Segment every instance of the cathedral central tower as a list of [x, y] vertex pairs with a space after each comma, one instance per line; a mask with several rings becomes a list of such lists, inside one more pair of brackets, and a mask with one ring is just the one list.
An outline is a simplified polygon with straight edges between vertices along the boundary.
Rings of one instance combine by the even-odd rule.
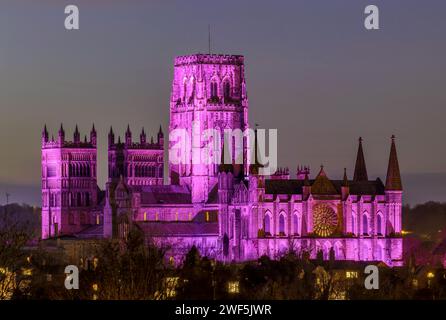
[[[205, 160], [205, 154], [220, 160], [220, 154], [214, 154], [205, 149], [209, 141], [215, 144], [214, 150], [221, 152], [223, 146], [225, 129], [235, 130], [239, 129], [242, 134], [248, 127], [248, 105], [244, 69], [244, 57], [238, 55], [197, 54], [188, 56], [180, 56], [175, 59], [174, 74], [170, 104], [170, 131], [177, 129], [186, 129], [188, 133], [187, 143], [190, 147], [190, 155], [185, 162], [174, 164], [169, 160], [169, 173], [172, 184], [188, 185], [192, 192], [192, 202], [197, 203], [206, 202], [209, 193], [216, 184], [218, 179], [218, 170], [219, 164], [215, 161], [210, 163]], [[203, 134], [210, 129], [215, 129], [220, 135], [220, 139], [212, 141]], [[243, 137], [243, 163], [247, 163], [247, 139]], [[234, 162], [236, 143], [232, 143], [231, 151]], [[169, 149], [178, 142], [169, 141]], [[198, 163], [192, 159], [199, 159]]]

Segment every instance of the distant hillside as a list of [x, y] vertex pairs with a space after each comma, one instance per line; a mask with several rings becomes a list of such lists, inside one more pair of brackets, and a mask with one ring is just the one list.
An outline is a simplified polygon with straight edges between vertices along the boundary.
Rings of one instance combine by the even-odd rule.
[[0, 226], [4, 226], [7, 222], [9, 226], [12, 223], [16, 223], [21, 226], [25, 228], [31, 232], [34, 238], [39, 238], [41, 233], [40, 229], [41, 227], [41, 208], [27, 205], [28, 204], [20, 204], [14, 203], [12, 204], [0, 206]]
[[410, 232], [419, 237], [426, 240], [436, 240], [440, 237], [442, 232], [446, 227], [446, 203], [434, 202], [426, 202], [426, 203], [417, 205], [413, 207], [405, 206], [403, 208], [403, 229]]

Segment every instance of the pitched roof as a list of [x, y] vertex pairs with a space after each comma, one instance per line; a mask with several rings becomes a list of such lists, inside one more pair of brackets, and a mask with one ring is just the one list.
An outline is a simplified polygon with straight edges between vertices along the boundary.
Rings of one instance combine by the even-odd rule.
[[174, 185], [160, 185], [158, 186], [146, 186], [135, 188], [135, 190], [141, 191], [141, 205], [162, 204], [191, 204], [191, 194], [189, 190], [186, 186]]
[[313, 183], [311, 187], [311, 192], [312, 194], [323, 195], [329, 195], [338, 194], [338, 189], [337, 191], [335, 187], [331, 181], [327, 176], [324, 170], [323, 166], [321, 166], [321, 169], [319, 173]]
[[151, 222], [137, 222], [138, 226], [143, 230], [144, 234], [150, 237], [159, 237], [182, 236], [196, 237], [201, 236], [217, 236], [219, 231], [218, 228], [218, 223], [208, 223], [186, 222]]
[[[265, 194], [282, 194], [286, 195], [295, 194], [302, 194], [302, 187], [305, 185], [303, 180], [288, 179], [290, 180], [279, 180], [267, 179], [265, 182]], [[359, 182], [348, 180], [350, 195], [384, 195], [384, 185], [380, 178], [375, 180], [363, 181]], [[329, 180], [335, 189], [333, 195], [340, 194], [341, 190], [341, 187], [344, 182], [343, 180]], [[310, 185], [314, 184], [315, 180], [309, 180]], [[313, 186], [311, 190], [313, 194]]]

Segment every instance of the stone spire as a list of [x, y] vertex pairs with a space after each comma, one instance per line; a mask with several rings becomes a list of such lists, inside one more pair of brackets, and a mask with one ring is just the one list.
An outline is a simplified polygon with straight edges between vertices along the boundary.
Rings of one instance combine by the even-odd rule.
[[308, 173], [306, 171], [304, 179], [304, 186], [308, 186], [306, 187], [310, 186], [310, 183]]
[[129, 124], [125, 133], [125, 144], [127, 145], [131, 145], [132, 143], [132, 135]]
[[90, 133], [90, 141], [92, 144], [92, 145], [96, 146], [97, 144], [97, 131], [96, 133], [94, 122], [91, 130]]
[[78, 125], [76, 123], [76, 125], [73, 137], [74, 141], [74, 143], [79, 143], [80, 141], [80, 134], [78, 129]]
[[160, 126], [159, 131], [157, 135], [157, 143], [162, 146], [164, 143], [164, 136], [161, 125]]
[[111, 125], [110, 130], [108, 136], [108, 140], [109, 146], [113, 145], [115, 142], [115, 138], [114, 133]]
[[62, 123], [61, 122], [60, 128], [58, 132], [58, 142], [59, 146], [62, 146], [64, 144], [65, 140], [65, 131], [64, 131]]
[[140, 143], [142, 144], [146, 144], [146, 134], [143, 126], [140, 136]]
[[42, 142], [46, 143], [47, 141], [48, 143], [48, 132], [46, 124], [45, 123], [44, 128], [42, 132]]
[[402, 191], [402, 185], [399, 167], [395, 143], [395, 137], [396, 136], [392, 135], [391, 140], [391, 145], [387, 174], [385, 190], [392, 191]]
[[344, 174], [343, 178], [342, 187], [348, 187], [349, 185], [348, 179], [347, 175], [346, 168], [344, 168]]
[[367, 172], [364, 155], [363, 153], [362, 142], [363, 140], [361, 136], [359, 139], [359, 143], [356, 161], [354, 174], [353, 181], [357, 182], [362, 181], [368, 181], [368, 177]]
[[341, 188], [341, 195], [343, 200], [345, 201], [348, 197], [350, 191], [349, 188], [349, 182], [348, 180], [346, 168], [344, 168], [344, 174], [342, 183]]

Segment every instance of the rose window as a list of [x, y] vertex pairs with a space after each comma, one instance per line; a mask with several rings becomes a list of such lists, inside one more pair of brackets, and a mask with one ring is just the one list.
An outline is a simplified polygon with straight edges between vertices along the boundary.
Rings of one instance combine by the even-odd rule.
[[313, 224], [314, 232], [319, 236], [323, 237], [327, 237], [333, 234], [337, 228], [338, 222], [337, 214], [329, 205], [325, 204], [318, 204], [313, 207]]

